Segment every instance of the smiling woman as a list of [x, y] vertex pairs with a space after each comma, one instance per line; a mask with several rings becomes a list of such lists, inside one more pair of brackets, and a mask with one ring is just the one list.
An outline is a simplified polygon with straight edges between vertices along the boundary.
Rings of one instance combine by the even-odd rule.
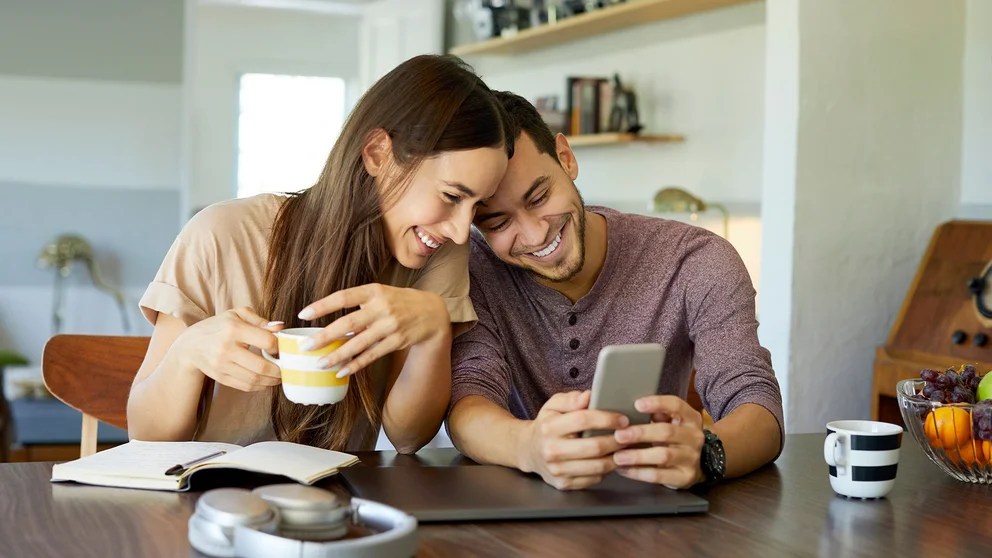
[[[309, 188], [283, 197], [269, 194], [217, 204], [198, 213], [180, 234], [141, 301], [142, 310], [155, 327], [149, 350], [133, 386], [127, 412], [130, 436], [148, 440], [212, 440], [245, 443], [274, 438], [334, 449], [370, 449], [380, 422], [393, 445], [400, 451], [416, 451], [437, 433], [450, 396], [450, 348], [452, 336], [477, 319], [468, 296], [467, 240], [476, 205], [492, 195], [507, 166], [508, 153], [503, 112], [489, 88], [460, 59], [421, 55], [401, 64], [371, 87], [348, 118], [316, 182]], [[274, 332], [284, 327], [322, 326], [311, 338], [313, 351], [352, 332], [349, 341], [320, 361], [325, 368], [340, 366], [339, 377], [355, 374], [345, 399], [331, 406], [308, 406], [291, 403], [278, 388], [280, 370], [257, 351], [278, 352]]]

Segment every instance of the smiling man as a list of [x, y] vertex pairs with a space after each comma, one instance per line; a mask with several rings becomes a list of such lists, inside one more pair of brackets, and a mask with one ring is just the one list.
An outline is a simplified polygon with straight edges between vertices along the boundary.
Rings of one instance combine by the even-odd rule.
[[[703, 229], [673, 221], [621, 213], [607, 208], [585, 206], [574, 182], [579, 166], [564, 135], [553, 136], [529, 101], [509, 93], [496, 93], [508, 114], [516, 142], [513, 156], [495, 195], [477, 209], [471, 243], [471, 295], [479, 320], [475, 328], [455, 340], [452, 360], [453, 388], [447, 428], [457, 448], [478, 462], [501, 464], [537, 474], [560, 490], [591, 487], [612, 471], [633, 479], [679, 488], [745, 474], [773, 460], [781, 450], [783, 438], [781, 396], [768, 353], [758, 342], [754, 305], [755, 292], [740, 257], [727, 241]], [[652, 417], [651, 424], [630, 426], [621, 414], [587, 409], [598, 351], [605, 345], [660, 342], [668, 350], [658, 394], [637, 400], [637, 409]], [[701, 415], [684, 401], [694, 367], [695, 387], [715, 424], [706, 431]], [[611, 430], [613, 435], [582, 438], [585, 430]]]

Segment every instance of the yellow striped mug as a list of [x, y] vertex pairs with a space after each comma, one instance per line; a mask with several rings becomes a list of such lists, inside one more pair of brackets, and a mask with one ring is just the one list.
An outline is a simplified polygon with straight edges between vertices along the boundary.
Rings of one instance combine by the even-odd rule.
[[349, 377], [337, 378], [336, 375], [340, 369], [339, 365], [329, 368], [321, 368], [318, 364], [319, 359], [335, 350], [346, 342], [348, 338], [337, 339], [318, 349], [310, 351], [301, 351], [298, 343], [323, 330], [317, 327], [301, 327], [274, 332], [278, 340], [279, 357], [275, 358], [263, 351], [263, 356], [280, 367], [282, 378], [282, 388], [287, 399], [296, 403], [308, 405], [321, 405], [337, 403], [345, 397], [348, 389]]

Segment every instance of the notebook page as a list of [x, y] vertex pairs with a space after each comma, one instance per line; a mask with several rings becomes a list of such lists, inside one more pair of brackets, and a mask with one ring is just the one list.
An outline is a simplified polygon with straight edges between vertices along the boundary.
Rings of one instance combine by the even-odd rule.
[[304, 484], [310, 484], [336, 472], [338, 468], [348, 466], [358, 462], [358, 458], [350, 454], [288, 442], [268, 441], [253, 444], [237, 451], [208, 461], [194, 469], [226, 466], [251, 471], [282, 475]]
[[82, 458], [62, 464], [56, 464], [53, 468], [52, 480], [83, 480], [89, 475], [104, 477], [123, 477], [143, 479], [166, 479], [165, 471], [174, 465], [191, 461], [218, 451], [231, 452], [242, 448], [233, 444], [206, 442], [148, 442], [133, 440], [125, 444]]

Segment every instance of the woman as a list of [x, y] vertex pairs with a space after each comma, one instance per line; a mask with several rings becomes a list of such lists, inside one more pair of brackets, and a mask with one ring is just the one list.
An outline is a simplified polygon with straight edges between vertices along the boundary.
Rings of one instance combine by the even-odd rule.
[[[491, 196], [507, 165], [508, 149], [501, 110], [486, 85], [458, 59], [421, 55], [398, 66], [370, 88], [349, 117], [315, 186], [287, 197], [268, 195], [219, 203], [202, 210], [183, 228], [139, 305], [154, 328], [149, 348], [132, 386], [128, 404], [129, 436], [146, 440], [214, 440], [245, 444], [264, 439], [279, 439], [334, 449], [371, 449], [380, 424], [400, 452], [415, 452], [436, 434], [450, 397], [450, 348], [452, 335], [476, 321], [468, 294], [467, 239], [476, 204]], [[324, 363], [354, 374], [345, 400], [331, 406], [302, 406], [288, 401], [279, 389], [280, 370], [258, 352], [278, 352], [274, 330], [305, 325], [327, 326], [315, 339], [317, 348], [352, 331], [356, 334]]]

